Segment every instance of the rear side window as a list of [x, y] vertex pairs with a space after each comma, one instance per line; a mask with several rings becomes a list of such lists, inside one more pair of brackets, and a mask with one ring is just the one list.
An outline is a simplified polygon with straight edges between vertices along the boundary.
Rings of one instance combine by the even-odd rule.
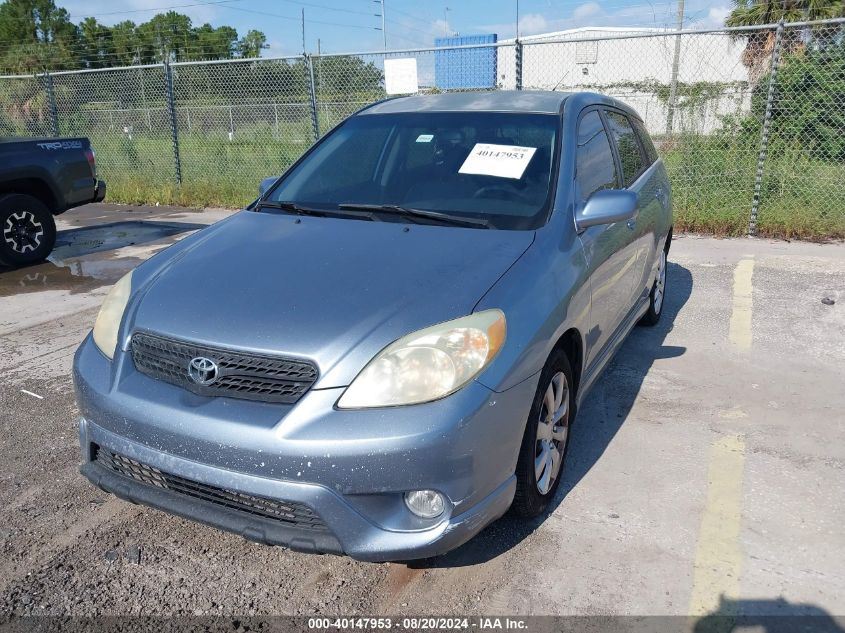
[[586, 201], [596, 191], [618, 187], [616, 167], [609, 140], [598, 111], [593, 110], [584, 115], [579, 123], [578, 129], [576, 163], [576, 193], [580, 201]]
[[643, 122], [632, 117], [631, 121], [636, 132], [641, 142], [642, 147], [646, 155], [647, 161], [647, 166], [649, 166], [658, 160], [658, 155], [653, 142], [645, 128]]
[[644, 161], [636, 135], [626, 115], [611, 111], [606, 111], [607, 118], [611, 133], [615, 141], [622, 169], [624, 186], [629, 187], [645, 169]]

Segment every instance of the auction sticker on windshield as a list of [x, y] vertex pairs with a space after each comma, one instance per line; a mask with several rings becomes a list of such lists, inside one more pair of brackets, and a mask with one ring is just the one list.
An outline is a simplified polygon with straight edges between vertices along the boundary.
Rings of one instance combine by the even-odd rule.
[[481, 143], [476, 143], [460, 168], [459, 173], [466, 174], [485, 175], [505, 178], [520, 179], [537, 148]]

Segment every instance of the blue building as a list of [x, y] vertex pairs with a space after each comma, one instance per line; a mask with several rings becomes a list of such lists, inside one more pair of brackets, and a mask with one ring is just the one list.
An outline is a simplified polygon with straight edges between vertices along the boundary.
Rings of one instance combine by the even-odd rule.
[[497, 48], [492, 46], [466, 49], [455, 49], [450, 47], [467, 45], [492, 44], [497, 42], [497, 34], [476, 35], [436, 38], [435, 46], [444, 50], [435, 50], [435, 86], [441, 90], [458, 89], [483, 89], [496, 87], [497, 65]]

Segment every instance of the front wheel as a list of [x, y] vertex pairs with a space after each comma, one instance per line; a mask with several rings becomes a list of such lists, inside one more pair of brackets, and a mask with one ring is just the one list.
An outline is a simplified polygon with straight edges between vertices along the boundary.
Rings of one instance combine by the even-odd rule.
[[567, 452], [570, 426], [574, 410], [574, 395], [571, 366], [565, 353], [561, 350], [556, 350], [549, 360], [541, 375], [525, 431], [516, 468], [517, 485], [512, 510], [515, 514], [525, 517], [535, 517], [544, 512], [555, 493], [562, 477], [563, 463]]
[[658, 268], [654, 283], [649, 298], [650, 300], [648, 309], [641, 319], [639, 324], [645, 326], [654, 326], [659, 322], [662, 312], [666, 290], [666, 280], [667, 254], [665, 250], [661, 250], [660, 256], [658, 262]]
[[8, 194], [0, 198], [0, 264], [16, 267], [40, 262], [48, 256], [54, 247], [56, 238], [56, 225], [50, 210], [37, 198], [22, 194]]

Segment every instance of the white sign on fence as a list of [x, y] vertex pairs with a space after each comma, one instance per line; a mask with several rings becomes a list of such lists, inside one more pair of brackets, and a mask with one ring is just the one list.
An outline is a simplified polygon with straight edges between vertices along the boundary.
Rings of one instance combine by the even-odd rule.
[[415, 93], [419, 91], [416, 58], [402, 58], [400, 59], [384, 59], [384, 65], [385, 87], [387, 94], [404, 94]]

